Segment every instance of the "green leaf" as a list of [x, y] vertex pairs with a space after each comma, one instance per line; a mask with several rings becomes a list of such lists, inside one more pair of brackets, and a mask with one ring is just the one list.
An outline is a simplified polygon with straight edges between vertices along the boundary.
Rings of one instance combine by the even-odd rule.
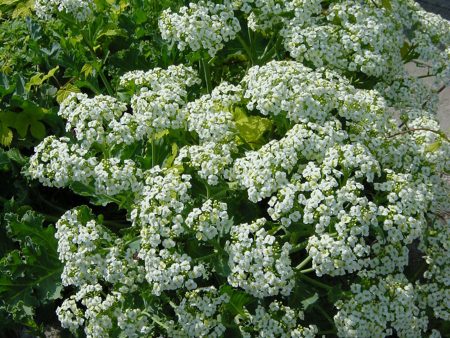
[[93, 64], [87, 63], [85, 64], [84, 64], [81, 70], [81, 73], [83, 73], [85, 77], [86, 78], [87, 78], [93, 74], [94, 70]]
[[0, 111], [0, 123], [5, 127], [15, 129], [21, 138], [25, 138], [29, 128], [32, 128], [31, 133], [32, 136], [38, 139], [42, 139], [46, 134], [44, 125], [40, 121], [47, 115], [47, 110], [40, 107], [30, 101], [23, 99], [15, 94], [10, 101], [11, 108], [17, 111]]
[[233, 114], [237, 129], [241, 138], [246, 142], [250, 144], [254, 144], [259, 142], [262, 138], [265, 132], [269, 130], [272, 126], [272, 123], [269, 119], [257, 116], [248, 116], [244, 109], [238, 107], [233, 110]]
[[72, 93], [79, 93], [80, 91], [80, 89], [76, 86], [69, 82], [59, 89], [56, 95], [56, 99], [59, 104], [60, 104]]
[[30, 125], [30, 129], [31, 135], [37, 139], [43, 139], [46, 135], [46, 130], [44, 124], [38, 121], [36, 121], [36, 122]]
[[228, 285], [221, 288], [222, 293], [227, 293], [230, 297], [230, 301], [226, 305], [226, 309], [234, 316], [238, 314], [246, 318], [247, 313], [244, 307], [254, 301], [253, 297], [246, 293], [242, 291], [237, 290]]
[[124, 36], [125, 36], [125, 34], [123, 30], [115, 28], [109, 28], [111, 29], [106, 29], [101, 32], [97, 37], [97, 39], [99, 39], [106, 36], [107, 37]]
[[12, 148], [6, 152], [7, 157], [12, 161], [17, 163], [21, 166], [25, 165], [27, 162], [27, 158], [24, 157], [17, 148]]
[[388, 11], [392, 11], [392, 6], [390, 0], [381, 0], [382, 7], [388, 10]]
[[164, 160], [163, 167], [168, 168], [170, 168], [172, 165], [177, 155], [178, 151], [178, 147], [176, 143], [172, 143], [171, 154]]
[[426, 151], [431, 153], [435, 152], [440, 149], [440, 148], [442, 145], [442, 141], [440, 138], [439, 140], [428, 145], [425, 149]]
[[13, 134], [11, 130], [6, 126], [5, 125], [0, 123], [0, 145], [7, 147], [10, 146], [11, 143], [13, 138]]
[[305, 310], [312, 305], [318, 301], [319, 297], [319, 296], [316, 292], [314, 295], [302, 301], [301, 302], [303, 310]]
[[62, 265], [58, 258], [57, 251], [57, 241], [55, 237], [55, 230], [53, 226], [43, 227], [44, 217], [32, 211], [28, 211], [21, 217], [14, 213], [7, 213], [4, 218], [6, 223], [7, 236], [17, 243], [18, 249], [10, 251], [0, 259], [0, 308], [9, 309], [10, 313], [15, 312], [14, 316], [26, 322], [33, 323], [34, 308], [40, 305], [61, 297], [60, 292], [62, 288], [60, 276], [62, 269]]
[[45, 75], [42, 73], [38, 73], [32, 77], [30, 79], [26, 84], [25, 87], [26, 91], [30, 91], [33, 86], [41, 86], [45, 81], [54, 76], [54, 75], [59, 68], [59, 66], [57, 66], [52, 69], [46, 74]]

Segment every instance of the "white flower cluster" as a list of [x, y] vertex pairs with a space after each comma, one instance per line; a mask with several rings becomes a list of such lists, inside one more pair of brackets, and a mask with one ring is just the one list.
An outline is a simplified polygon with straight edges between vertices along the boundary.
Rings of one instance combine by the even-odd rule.
[[227, 233], [228, 233], [233, 223], [229, 217], [227, 211], [227, 204], [222, 202], [214, 201], [209, 199], [199, 208], [194, 208], [188, 215], [185, 220], [187, 226], [196, 232], [196, 238], [199, 240], [208, 241], [218, 236], [222, 236]]
[[[236, 146], [232, 143], [224, 144], [218, 144], [214, 142], [211, 142], [200, 145], [195, 145], [183, 147], [175, 160], [175, 164], [179, 165], [183, 163], [183, 161], [190, 166], [198, 170], [197, 173], [202, 179], [206, 180], [208, 184], [213, 186], [218, 184], [220, 179], [229, 178], [229, 169], [232, 165], [233, 161], [232, 154], [235, 150]], [[184, 161], [187, 157], [188, 161]]]
[[407, 123], [407, 127], [412, 132], [401, 132], [400, 134], [390, 131], [395, 137], [388, 138], [387, 140], [380, 140], [374, 143], [371, 149], [384, 167], [394, 170], [406, 170], [412, 174], [434, 181], [432, 185], [438, 188], [436, 180], [439, 180], [440, 174], [445, 172], [450, 165], [449, 153], [450, 151], [450, 144], [444, 140], [437, 132], [439, 132], [439, 124], [436, 118], [420, 111], [416, 117]]
[[291, 61], [272, 61], [262, 66], [256, 66], [251, 68], [243, 79], [244, 97], [250, 99], [246, 107], [250, 110], [257, 109], [261, 114], [276, 116], [281, 114], [294, 123], [323, 122], [330, 118], [334, 112], [350, 121], [360, 122], [364, 124], [370, 124], [379, 128], [386, 123], [382, 118], [385, 104], [376, 92], [359, 90], [350, 85], [348, 80], [332, 71], [326, 70], [314, 71], [299, 62]]
[[281, 246], [277, 241], [275, 236], [269, 234], [264, 228], [266, 221], [265, 219], [259, 219], [249, 224], [241, 224], [231, 228], [231, 241], [227, 242], [225, 249], [229, 255], [229, 264], [231, 272], [228, 278], [229, 284], [235, 287], [240, 287], [253, 296], [260, 298], [281, 294], [285, 296], [290, 294], [294, 285], [294, 272], [291, 266], [291, 261], [289, 257], [289, 251], [292, 247], [289, 243], [285, 243]]
[[91, 0], [35, 0], [34, 6], [35, 8], [36, 14], [39, 18], [48, 20], [50, 19], [59, 12], [63, 12], [72, 16], [78, 21], [82, 22], [86, 21], [91, 18], [95, 9], [95, 1]]
[[443, 80], [446, 84], [450, 79], [448, 71], [450, 36], [450, 23], [437, 14], [429, 13], [420, 8], [418, 4], [411, 2], [410, 7], [412, 13], [412, 24], [417, 26], [412, 35], [411, 44], [415, 46], [415, 52], [419, 55], [418, 59], [429, 62], [432, 68], [432, 73], [438, 76], [438, 79]]
[[154, 90], [157, 90], [166, 86], [166, 84], [174, 79], [179, 79], [180, 85], [184, 87], [190, 87], [196, 84], [200, 81], [196, 72], [192, 67], [187, 67], [183, 65], [170, 65], [167, 69], [155, 68], [148, 71], [135, 70], [126, 73], [120, 77], [120, 86], [127, 88], [131, 87], [132, 89], [144, 87], [150, 88]]
[[[299, 180], [297, 202], [305, 224], [315, 224], [316, 235], [310, 236], [307, 249], [312, 260], [314, 269], [319, 276], [323, 274], [339, 275], [360, 270], [366, 263], [366, 259], [370, 251], [370, 245], [364, 241], [369, 235], [369, 229], [376, 216], [376, 205], [364, 195], [364, 185], [361, 183], [362, 179], [372, 183], [375, 176], [380, 174], [379, 164], [365, 147], [358, 144], [333, 147], [327, 152], [321, 168], [311, 162], [304, 169], [299, 176], [304, 178]], [[344, 182], [339, 184], [339, 180]], [[334, 230], [330, 232], [330, 228]]]
[[109, 127], [112, 122], [120, 118], [127, 109], [125, 104], [112, 97], [103, 95], [98, 95], [93, 98], [88, 98], [87, 94], [76, 93], [72, 93], [64, 100], [60, 106], [59, 115], [66, 120], [66, 131], [70, 132], [73, 131], [76, 139], [84, 148], [89, 149], [94, 143], [98, 143], [102, 147], [108, 146], [111, 141], [108, 136], [109, 132]]
[[120, 308], [124, 306], [124, 299], [119, 293], [109, 294], [106, 297], [102, 298], [105, 291], [99, 284], [94, 285], [89, 285], [64, 301], [62, 305], [57, 310], [58, 319], [61, 321], [62, 327], [72, 329], [73, 332], [80, 326], [84, 324], [84, 332], [87, 338], [93, 338], [95, 337], [106, 338], [110, 337], [110, 331], [118, 326], [127, 337], [139, 337], [146, 336], [152, 333], [153, 327], [151, 320], [146, 313], [139, 309], [133, 309], [127, 308], [123, 310]]
[[[171, 78], [170, 81], [165, 81], [153, 87], [142, 87], [131, 99], [131, 107], [134, 113], [124, 115], [119, 124], [135, 135], [133, 141], [140, 140], [146, 137], [150, 138], [157, 133], [167, 129], [178, 129], [183, 127], [186, 119], [182, 111], [182, 107], [186, 104], [187, 94], [186, 90], [187, 86], [183, 77], [178, 78]], [[189, 83], [195, 83], [194, 80]], [[167, 75], [171, 75], [169, 71]]]
[[234, 9], [242, 11], [247, 15], [248, 27], [255, 31], [261, 30], [262, 31], [266, 31], [281, 22], [282, 14], [292, 7], [291, 1], [281, 0], [232, 0]]
[[239, 326], [240, 332], [244, 338], [257, 337], [305, 338], [310, 338], [315, 337], [318, 333], [318, 328], [314, 325], [304, 327], [297, 322], [304, 319], [304, 315], [302, 311], [297, 311], [285, 305], [278, 301], [272, 301], [267, 308], [266, 306], [258, 305], [253, 315], [247, 311], [246, 316], [238, 315], [235, 320]]
[[178, 49], [182, 51], [188, 46], [193, 52], [202, 49], [206, 50], [211, 57], [214, 57], [219, 50], [223, 48], [225, 41], [233, 40], [241, 28], [238, 20], [234, 15], [232, 6], [230, 2], [225, 0], [223, 4], [217, 4], [211, 1], [200, 1], [197, 3], [190, 3], [188, 7], [181, 7], [178, 13], [173, 13], [169, 8], [163, 12], [159, 22], [159, 26], [162, 38], [172, 43], [177, 43]]
[[174, 310], [177, 317], [177, 323], [170, 322], [169, 325], [170, 328], [168, 333], [170, 337], [223, 337], [225, 329], [219, 309], [224, 303], [229, 303], [230, 297], [226, 293], [220, 295], [217, 289], [213, 286], [209, 287], [201, 288], [186, 293], [180, 304], [175, 307]]
[[111, 131], [108, 137], [110, 142], [130, 144], [147, 138], [151, 138], [167, 129], [174, 129], [183, 128], [186, 123], [186, 117], [183, 108], [186, 103], [187, 97], [187, 88], [199, 83], [199, 79], [195, 71], [190, 67], [180, 65], [178, 66], [171, 66], [167, 69], [156, 68], [147, 72], [137, 71], [130, 72], [123, 75], [120, 80], [121, 86], [132, 89], [133, 94], [131, 101], [132, 113], [126, 112], [120, 119], [112, 120], [110, 124]]
[[[125, 248], [121, 239], [117, 239], [113, 234], [95, 220], [90, 210], [86, 207], [79, 207], [65, 213], [57, 223], [57, 233], [59, 258], [64, 264], [64, 269], [61, 277], [64, 286], [72, 285], [78, 290], [76, 294], [66, 299], [56, 311], [62, 327], [75, 330], [83, 324], [86, 337], [109, 337], [109, 331], [115, 322], [131, 337], [136, 337], [150, 332], [151, 324], [146, 316], [138, 315], [142, 311], [138, 309], [126, 309], [125, 312], [118, 311], [122, 306], [125, 294], [138, 290], [138, 285], [143, 282], [144, 272], [134, 257], [136, 251], [129, 248]], [[107, 283], [115, 290], [108, 293], [101, 284]]]
[[107, 159], [104, 159], [97, 164], [93, 172], [95, 192], [98, 194], [103, 194], [109, 196], [114, 196], [123, 193], [133, 192], [134, 193], [140, 192], [142, 188], [142, 184], [141, 180], [143, 175], [141, 168], [136, 168], [136, 164], [131, 160], [127, 159], [122, 162], [117, 158], [111, 158]]
[[138, 203], [133, 209], [131, 216], [133, 225], [140, 228], [141, 242], [139, 257], [144, 261], [145, 271], [145, 277], [151, 287], [151, 292], [156, 295], [160, 295], [163, 290], [173, 290], [183, 287], [190, 289], [195, 289], [197, 285], [194, 279], [207, 276], [206, 267], [202, 264], [194, 264], [191, 257], [187, 254], [178, 252], [177, 243], [179, 236], [185, 232], [183, 214], [187, 204], [191, 199], [188, 192], [190, 186], [190, 175], [180, 175], [176, 169], [164, 170], [154, 166], [148, 173], [142, 193], [137, 199]]
[[430, 308], [433, 312], [436, 318], [440, 318], [446, 321], [450, 320], [450, 220], [437, 219], [431, 227], [427, 228], [427, 235], [425, 245], [423, 242], [421, 249], [426, 254], [425, 258], [428, 268], [424, 275], [424, 280], [416, 283], [416, 287], [418, 291], [421, 302], [421, 306]]
[[53, 136], [49, 136], [35, 148], [35, 153], [30, 159], [29, 167], [27, 171], [27, 175], [34, 179], [38, 179], [43, 185], [58, 188], [66, 187], [75, 182], [80, 183], [85, 186], [91, 186], [93, 193], [112, 197], [121, 194], [127, 194], [141, 191], [142, 185], [140, 181], [142, 177], [142, 170], [136, 167], [136, 165], [133, 161], [128, 159], [123, 161], [115, 157], [99, 160], [86, 149], [76, 144], [71, 144], [69, 138], [63, 137], [58, 139]]
[[266, 144], [257, 151], [252, 151], [246, 152], [245, 157], [240, 158], [235, 161], [231, 175], [234, 180], [247, 189], [249, 201], [257, 202], [265, 198], [269, 197], [275, 192], [287, 185], [289, 181], [289, 175], [298, 165], [299, 161], [321, 160], [326, 150], [336, 143], [342, 142], [346, 137], [346, 133], [340, 130], [340, 123], [336, 120], [326, 122], [323, 126], [314, 123], [302, 124], [296, 124], [280, 141], [274, 140]]
[[105, 262], [97, 250], [102, 247], [108, 247], [112, 245], [113, 239], [107, 230], [93, 219], [88, 209], [84, 207], [71, 210], [65, 213], [56, 224], [57, 232], [55, 236], [58, 240], [58, 245], [59, 259], [65, 264], [62, 276], [63, 285], [71, 285], [80, 286], [86, 284], [96, 284], [103, 273]]
[[434, 91], [422, 81], [416, 77], [410, 76], [405, 72], [405, 74], [398, 74], [392, 81], [386, 82], [380, 82], [375, 85], [375, 89], [381, 93], [391, 107], [403, 114], [402, 118], [413, 119], [419, 115], [432, 114], [436, 112], [439, 99], [438, 94]]
[[27, 171], [27, 175], [34, 179], [38, 179], [40, 183], [46, 186], [59, 188], [68, 186], [71, 181], [75, 181], [87, 184], [94, 175], [93, 170], [97, 163], [97, 159], [86, 156], [88, 151], [77, 144], [70, 144], [70, 139], [66, 137], [58, 139], [53, 136], [49, 136], [42, 141], [39, 145], [35, 147], [35, 152], [29, 162], [29, 167]]
[[399, 47], [403, 42], [403, 28], [388, 9], [369, 3], [362, 3], [356, 0], [331, 3], [326, 16], [318, 16], [313, 19], [305, 20], [301, 11], [301, 20], [295, 19], [287, 23], [282, 32], [284, 39], [285, 48], [290, 52], [292, 57], [303, 62], [310, 62], [316, 67], [327, 66], [342, 71], [360, 71], [370, 76], [379, 77], [386, 74], [392, 74], [401, 69], [402, 62]]
[[428, 323], [428, 319], [424, 312], [416, 304], [416, 296], [414, 288], [404, 275], [400, 274], [396, 275], [390, 275], [373, 283], [366, 285], [356, 284], [352, 284], [351, 289], [353, 296], [349, 301], [338, 301], [336, 305], [339, 311], [334, 318], [339, 337], [383, 337], [391, 335], [395, 332], [400, 337], [421, 337], [426, 330]]
[[241, 90], [240, 86], [236, 86], [223, 82], [213, 90], [211, 94], [204, 95], [200, 98], [186, 105], [186, 110], [188, 130], [196, 132], [201, 142], [214, 142], [218, 143], [231, 141], [236, 132], [236, 128], [231, 111], [233, 105], [237, 103], [241, 100]]
[[[88, 284], [96, 284], [99, 280], [103, 280], [113, 284], [120, 283], [121, 287], [121, 292], [127, 292], [136, 288], [135, 282], [140, 280], [140, 278], [133, 269], [138, 269], [131, 250], [126, 249], [125, 254], [121, 254], [122, 241], [118, 239], [102, 225], [95, 220], [90, 210], [87, 207], [83, 206], [67, 211], [56, 224], [57, 230], [56, 237], [58, 240], [58, 250], [60, 260], [65, 263], [62, 279], [64, 285], [73, 285], [79, 287]], [[103, 248], [108, 250], [106, 254], [100, 253]]]

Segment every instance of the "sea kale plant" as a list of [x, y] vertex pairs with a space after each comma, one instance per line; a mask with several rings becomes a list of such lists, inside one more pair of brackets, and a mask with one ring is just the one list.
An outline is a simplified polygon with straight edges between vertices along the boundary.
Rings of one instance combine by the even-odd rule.
[[[59, 259], [63, 264], [62, 277], [65, 299], [56, 311], [62, 326], [78, 336], [97, 337], [307, 337], [324, 335], [346, 337], [437, 337], [450, 334], [450, 228], [448, 224], [450, 144], [436, 119], [438, 92], [450, 82], [450, 22], [424, 11], [413, 0], [207, 0], [165, 9], [159, 19], [160, 38], [165, 41], [165, 66], [119, 73], [117, 88], [108, 88], [109, 94], [72, 93], [61, 103], [58, 115], [66, 121], [66, 136], [48, 136], [36, 147], [24, 174], [48, 187], [67, 188], [90, 199], [91, 206], [81, 205], [65, 212], [56, 223]], [[85, 26], [96, 17], [96, 1], [37, 0], [36, 15], [49, 22], [61, 15]], [[431, 87], [407, 72], [404, 65], [413, 60], [437, 80]], [[122, 209], [124, 222], [115, 224], [93, 210]]]

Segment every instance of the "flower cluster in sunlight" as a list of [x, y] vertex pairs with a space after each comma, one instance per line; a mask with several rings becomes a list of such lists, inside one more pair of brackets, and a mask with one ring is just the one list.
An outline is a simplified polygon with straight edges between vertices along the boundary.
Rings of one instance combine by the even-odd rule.
[[[312, 337], [330, 331], [341, 337], [409, 337], [440, 336], [433, 323], [450, 318], [449, 298], [450, 240], [449, 224], [441, 219], [449, 207], [450, 144], [436, 121], [437, 92], [406, 74], [402, 65], [410, 55], [430, 63], [434, 74], [448, 82], [450, 25], [438, 16], [427, 14], [411, 0], [369, 1], [320, 1], [316, 0], [230, 1], [198, 1], [176, 11], [167, 9], [159, 20], [162, 38], [191, 56], [200, 49], [206, 52], [198, 62], [123, 74], [118, 96], [72, 94], [61, 104], [59, 115], [66, 120], [67, 137], [47, 137], [35, 149], [26, 174], [49, 187], [67, 187], [104, 207], [114, 203], [126, 213], [127, 227], [111, 229], [85, 205], [66, 212], [56, 224], [59, 258], [64, 264], [63, 283], [74, 291], [57, 310], [62, 326], [73, 331], [82, 330], [88, 337], [137, 336], [202, 337]], [[238, 80], [224, 72], [213, 78], [214, 59], [224, 59], [247, 34], [268, 44], [260, 51], [243, 43], [245, 64]], [[63, 7], [63, 11], [79, 13], [77, 7]], [[401, 128], [392, 111], [401, 112]], [[329, 304], [323, 319], [319, 309]], [[271, 47], [282, 50], [270, 56]], [[311, 316], [310, 307], [320, 314]]]

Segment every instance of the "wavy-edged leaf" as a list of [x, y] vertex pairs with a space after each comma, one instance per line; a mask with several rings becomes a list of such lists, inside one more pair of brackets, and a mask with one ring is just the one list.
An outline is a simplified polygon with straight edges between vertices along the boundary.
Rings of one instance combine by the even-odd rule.
[[8, 236], [17, 243], [18, 249], [9, 252], [0, 259], [0, 307], [6, 309], [17, 311], [19, 315], [32, 321], [33, 311], [35, 307], [61, 297], [60, 292], [62, 288], [60, 275], [63, 267], [57, 256], [57, 241], [54, 236], [56, 229], [52, 226], [44, 227], [44, 217], [32, 211], [28, 211], [21, 217], [14, 213], [8, 213], [4, 216]]

